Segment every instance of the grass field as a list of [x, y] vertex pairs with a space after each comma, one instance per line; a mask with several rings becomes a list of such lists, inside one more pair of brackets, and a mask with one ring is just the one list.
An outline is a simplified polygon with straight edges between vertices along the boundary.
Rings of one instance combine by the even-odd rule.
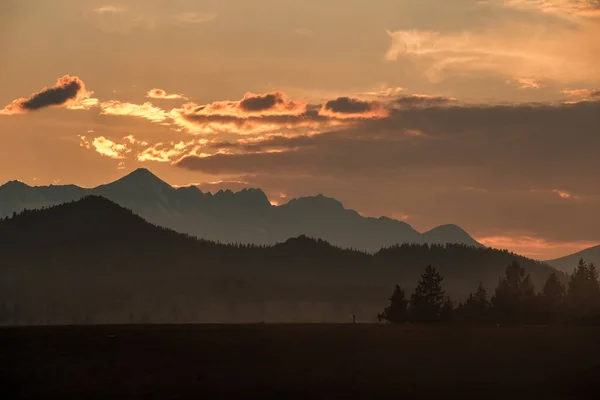
[[405, 325], [257, 325], [150, 325], [67, 327], [24, 327], [0, 329], [0, 386], [7, 398], [113, 398], [117, 395], [137, 398], [178, 399], [209, 395], [205, 398], [276, 396], [275, 398], [430, 398], [566, 398], [600, 398], [600, 329], [567, 327], [473, 327]]

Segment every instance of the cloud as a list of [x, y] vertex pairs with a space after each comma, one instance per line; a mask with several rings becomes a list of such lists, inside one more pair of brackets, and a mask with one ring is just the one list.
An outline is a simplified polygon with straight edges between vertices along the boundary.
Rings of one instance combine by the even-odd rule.
[[[574, 188], [571, 174], [591, 173], [600, 167], [600, 162], [594, 154], [581, 151], [600, 147], [600, 120], [596, 117], [600, 111], [600, 103], [590, 102], [572, 105], [546, 105], [524, 104], [501, 106], [469, 105], [438, 107], [417, 107], [392, 110], [387, 118], [366, 121], [360, 125], [354, 125], [322, 134], [293, 136], [273, 135], [243, 142], [225, 143], [215, 146], [229, 149], [232, 153], [199, 159], [192, 157], [182, 159], [178, 165], [185, 168], [213, 174], [314, 174], [352, 180], [355, 174], [366, 174], [377, 180], [384, 170], [392, 174], [416, 168], [469, 169], [474, 181], [460, 182], [460, 187], [485, 187], [485, 174], [493, 175], [496, 184], [510, 185], [518, 183], [528, 188], [545, 181], [551, 187], [565, 187], [564, 191], [600, 193], [600, 183], [592, 179], [587, 187]], [[354, 112], [366, 109], [358, 107], [348, 109]]]
[[88, 109], [97, 105], [99, 100], [91, 98], [93, 92], [87, 90], [83, 81], [75, 76], [66, 75], [56, 81], [55, 85], [51, 87], [46, 87], [26, 98], [22, 98], [15, 100], [0, 111], [0, 114], [8, 115], [17, 114], [23, 114], [49, 107], [64, 107], [72, 109]]
[[146, 93], [146, 97], [154, 99], [162, 99], [166, 100], [179, 99], [187, 100], [188, 98], [180, 94], [169, 94], [165, 91], [161, 89], [155, 88], [153, 88]]
[[124, 159], [127, 153], [131, 152], [131, 149], [125, 144], [119, 144], [102, 136], [96, 138], [90, 143], [85, 136], [80, 136], [82, 146], [88, 148], [93, 147], [96, 152], [103, 156], [115, 159]]
[[528, 78], [519, 78], [515, 80], [511, 80], [507, 81], [507, 84], [515, 85], [521, 89], [538, 89], [542, 87], [541, 83], [538, 81], [534, 79]]
[[172, 162], [177, 160], [184, 154], [192, 154], [196, 155], [200, 154], [199, 151], [204, 145], [198, 141], [194, 140], [186, 142], [185, 141], [165, 143], [160, 142], [144, 149], [137, 155], [137, 161], [143, 162], [145, 161], [168, 162]]
[[399, 87], [392, 88], [384, 88], [374, 91], [372, 91], [357, 93], [357, 96], [363, 96], [383, 98], [392, 98], [400, 96], [406, 89]]
[[319, 115], [318, 111], [308, 106], [306, 101], [292, 101], [287, 95], [281, 92], [275, 92], [264, 94], [246, 93], [241, 101], [219, 101], [203, 105], [188, 103], [178, 109], [174, 109], [169, 113], [176, 126], [195, 134], [214, 134], [218, 133], [249, 134], [257, 134], [273, 132], [319, 129], [322, 125], [333, 126], [335, 122], [328, 123], [327, 119]]
[[503, 0], [500, 2], [494, 1], [490, 4], [499, 4], [505, 7], [517, 9], [525, 11], [535, 11], [570, 19], [575, 18], [596, 18], [600, 17], [600, 2], [597, 0]]
[[394, 103], [402, 107], [431, 107], [448, 105], [457, 101], [455, 98], [451, 98], [442, 96], [438, 96], [422, 94], [413, 94], [411, 95], [398, 97], [398, 98], [394, 100]]
[[217, 13], [187, 12], [175, 15], [174, 19], [180, 23], [184, 23], [197, 24], [212, 21], [217, 18]]
[[107, 5], [105, 6], [99, 7], [93, 10], [94, 12], [99, 14], [112, 13], [121, 13], [125, 11], [127, 11], [123, 8], [112, 5]]
[[359, 119], [380, 118], [384, 118], [389, 115], [388, 110], [383, 107], [380, 103], [373, 101], [369, 102], [347, 97], [340, 97], [336, 99], [326, 102], [320, 110], [320, 115], [342, 119]]
[[591, 98], [596, 97], [600, 97], [600, 90], [584, 89], [566, 89], [561, 91], [561, 93], [573, 97]]
[[450, 77], [461, 76], [497, 76], [504, 79], [518, 82], [524, 77], [536, 77], [536, 81], [542, 80], [562, 83], [580, 81], [600, 82], [600, 75], [596, 66], [600, 61], [600, 42], [596, 40], [600, 33], [600, 24], [586, 24], [574, 28], [566, 26], [553, 26], [551, 30], [548, 25], [528, 24], [511, 21], [492, 25], [482, 29], [476, 29], [457, 32], [442, 32], [415, 30], [388, 31], [392, 43], [384, 57], [389, 61], [403, 59], [410, 60], [431, 82], [440, 82]]
[[315, 35], [314, 31], [310, 30], [312, 29], [303, 28], [299, 28], [295, 30], [296, 35], [308, 38], [313, 38]]
[[168, 117], [167, 113], [162, 109], [153, 105], [152, 103], [147, 102], [140, 105], [131, 103], [114, 100], [99, 103], [102, 115], [125, 116], [129, 116], [139, 118], [143, 118], [156, 123], [164, 122]]

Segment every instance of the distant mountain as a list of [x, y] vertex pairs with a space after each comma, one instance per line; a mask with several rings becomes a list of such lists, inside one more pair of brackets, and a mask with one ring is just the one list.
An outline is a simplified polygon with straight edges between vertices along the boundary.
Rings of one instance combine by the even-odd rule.
[[236, 193], [229, 190], [222, 190], [214, 194], [204, 193], [196, 187], [174, 188], [145, 169], [139, 169], [116, 181], [89, 190], [75, 186], [47, 186], [33, 187], [14, 181], [0, 187], [0, 218], [25, 209], [36, 209], [79, 199], [87, 195], [100, 195], [130, 209], [151, 223], [166, 227], [201, 238], [229, 243], [273, 244], [302, 234], [323, 239], [337, 246], [373, 252], [385, 247], [402, 243], [459, 244], [484, 247], [456, 225], [444, 225], [423, 234], [416, 231], [407, 223], [384, 217], [376, 218], [363, 217], [353, 210], [345, 209], [341, 202], [321, 195], [294, 199], [278, 207], [272, 206], [264, 192], [258, 189], [245, 189]]
[[567, 256], [556, 259], [545, 261], [548, 264], [559, 270], [569, 273], [572, 273], [575, 268], [578, 264], [579, 260], [582, 258], [587, 262], [591, 262], [600, 267], [600, 245], [598, 245]]
[[[444, 289], [456, 300], [463, 300], [481, 281], [491, 293], [508, 263], [517, 259], [530, 275], [538, 290], [553, 269], [547, 265], [503, 251], [462, 245], [402, 245], [383, 249], [374, 254], [335, 247], [325, 241], [304, 236], [293, 237], [272, 246], [228, 245], [202, 240], [151, 224], [132, 212], [101, 196], [87, 196], [79, 200], [44, 209], [24, 211], [0, 222], [0, 324], [164, 322], [325, 321], [346, 321], [354, 313], [363, 321], [372, 321], [386, 303], [391, 289], [397, 283], [411, 291], [425, 266], [431, 264], [444, 276]], [[254, 197], [257, 192], [245, 192], [247, 196]]]

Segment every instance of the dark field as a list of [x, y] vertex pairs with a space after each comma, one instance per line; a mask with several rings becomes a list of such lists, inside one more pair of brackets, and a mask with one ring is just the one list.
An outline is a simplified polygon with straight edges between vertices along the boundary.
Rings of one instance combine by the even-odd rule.
[[204, 393], [209, 398], [275, 396], [279, 398], [381, 398], [501, 398], [600, 398], [600, 329], [567, 327], [470, 327], [403, 325], [255, 325], [108, 326], [11, 328], [0, 328], [0, 384], [5, 398], [113, 398], [118, 397], [167, 399], [192, 398]]

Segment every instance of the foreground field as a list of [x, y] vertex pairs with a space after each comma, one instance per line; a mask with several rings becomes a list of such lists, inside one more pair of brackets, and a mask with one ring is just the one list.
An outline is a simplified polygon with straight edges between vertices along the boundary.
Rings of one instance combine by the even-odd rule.
[[6, 328], [0, 329], [0, 389], [11, 398], [110, 398], [115, 395], [163, 399], [194, 398], [201, 393], [216, 398], [235, 396], [261, 396], [328, 398], [357, 397], [454, 398], [458, 395], [468, 398], [599, 398], [600, 384], [596, 383], [600, 373], [600, 329], [567, 327], [466, 327], [403, 325], [243, 325], [111, 326]]

